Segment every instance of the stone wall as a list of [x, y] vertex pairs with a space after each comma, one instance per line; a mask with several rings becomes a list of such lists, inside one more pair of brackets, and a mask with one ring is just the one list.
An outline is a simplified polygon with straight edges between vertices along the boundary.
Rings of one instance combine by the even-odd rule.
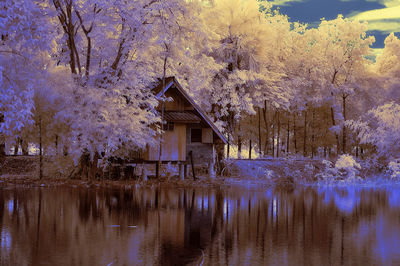
[[213, 161], [213, 144], [199, 143], [191, 143], [191, 134], [190, 129], [193, 128], [201, 128], [200, 124], [189, 124], [187, 125], [186, 140], [187, 145], [186, 152], [186, 158], [188, 163], [190, 163], [190, 161], [189, 152], [192, 151], [194, 164], [197, 165], [205, 165]]

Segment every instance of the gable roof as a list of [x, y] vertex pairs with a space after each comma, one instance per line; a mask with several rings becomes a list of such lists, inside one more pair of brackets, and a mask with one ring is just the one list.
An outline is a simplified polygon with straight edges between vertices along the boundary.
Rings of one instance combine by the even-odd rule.
[[164, 119], [169, 122], [191, 123], [200, 123], [201, 119], [198, 116], [191, 112], [187, 111], [179, 111], [181, 112], [175, 111], [165, 111], [164, 114]]
[[208, 117], [203, 109], [195, 103], [195, 102], [187, 93], [182, 87], [176, 79], [175, 77], [169, 77], [165, 78], [165, 86], [162, 90], [163, 84], [162, 80], [161, 80], [158, 86], [156, 86], [153, 90], [156, 96], [156, 97], [160, 98], [164, 92], [164, 95], [168, 89], [172, 87], [174, 84], [176, 88], [183, 96], [194, 108], [197, 112], [202, 118], [212, 129], [222, 141], [226, 144], [228, 143], [225, 137], [218, 129], [215, 125]]

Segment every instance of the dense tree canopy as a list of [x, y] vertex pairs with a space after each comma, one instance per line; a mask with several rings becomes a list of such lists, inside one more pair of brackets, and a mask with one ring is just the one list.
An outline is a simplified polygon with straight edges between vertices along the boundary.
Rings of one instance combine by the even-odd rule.
[[40, 143], [45, 152], [61, 152], [77, 160], [84, 154], [105, 159], [115, 154], [125, 156], [130, 151], [156, 144], [160, 115], [155, 111], [158, 101], [150, 90], [158, 80], [170, 76], [176, 76], [195, 99], [209, 114], [234, 146], [239, 148], [245, 144], [263, 156], [276, 156], [300, 153], [305, 156], [333, 156], [343, 153], [365, 156], [375, 153], [389, 157], [399, 157], [398, 151], [387, 152], [385, 147], [399, 142], [392, 136], [398, 134], [400, 117], [397, 110], [400, 99], [400, 41], [393, 33], [387, 37], [382, 55], [371, 61], [373, 37], [366, 35], [367, 24], [341, 17], [331, 20], [322, 20], [317, 28], [290, 22], [287, 16], [271, 9], [271, 5], [266, 1], [246, 0], [191, 1], [137, 0], [133, 1], [51, 0], [41, 1], [7, 0], [0, 3], [0, 108], [1, 118], [0, 129], [2, 146], [6, 142], [14, 146]]

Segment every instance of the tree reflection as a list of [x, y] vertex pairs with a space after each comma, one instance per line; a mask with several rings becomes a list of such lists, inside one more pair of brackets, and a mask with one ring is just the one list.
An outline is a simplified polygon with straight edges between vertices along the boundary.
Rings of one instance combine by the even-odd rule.
[[143, 188], [111, 190], [67, 188], [28, 190], [19, 189], [9, 190], [0, 190], [0, 231], [1, 235], [0, 264], [40, 264], [44, 261], [49, 264], [88, 264], [151, 265], [155, 264], [172, 265], [197, 264], [212, 265], [222, 264], [235, 265], [248, 264], [252, 265], [289, 264], [293, 262], [310, 265], [341, 264], [361, 264], [374, 262], [378, 264], [399, 264], [400, 253], [396, 248], [400, 243], [400, 201], [394, 188], [377, 190], [354, 188], [298, 189], [293, 191], [273, 190], [259, 192], [236, 189], [185, 189]]

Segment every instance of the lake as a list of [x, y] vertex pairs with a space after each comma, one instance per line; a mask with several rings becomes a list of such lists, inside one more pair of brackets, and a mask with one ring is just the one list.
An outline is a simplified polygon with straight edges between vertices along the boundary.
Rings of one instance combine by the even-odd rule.
[[142, 187], [118, 190], [73, 188], [24, 188], [0, 189], [0, 265], [7, 265], [400, 265], [400, 188], [390, 187], [376, 189], [351, 187], [345, 188], [300, 188], [292, 191], [278, 190], [266, 190], [260, 191], [243, 188], [216, 189], [204, 188], [193, 189], [147, 188]]

